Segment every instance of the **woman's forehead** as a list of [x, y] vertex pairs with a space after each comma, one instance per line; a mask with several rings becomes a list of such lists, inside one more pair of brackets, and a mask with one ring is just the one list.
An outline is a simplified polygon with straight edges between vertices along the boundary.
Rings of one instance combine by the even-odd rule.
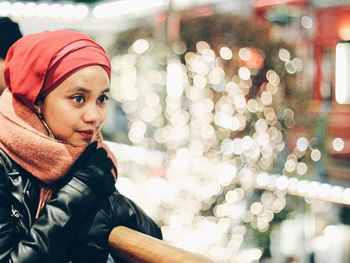
[[85, 93], [98, 92], [105, 92], [109, 91], [109, 76], [101, 66], [90, 66], [85, 68], [81, 69], [74, 73], [60, 84], [56, 89], [60, 89], [60, 91], [65, 92], [81, 92]]

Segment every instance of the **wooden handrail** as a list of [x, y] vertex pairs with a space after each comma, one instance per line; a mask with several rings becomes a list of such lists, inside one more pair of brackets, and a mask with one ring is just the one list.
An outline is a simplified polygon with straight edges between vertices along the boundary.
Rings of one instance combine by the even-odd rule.
[[214, 263], [214, 262], [202, 256], [194, 254], [166, 243], [165, 241], [159, 240], [141, 233], [123, 226], [118, 226], [113, 229], [108, 240], [111, 253], [114, 258], [119, 258], [130, 263]]

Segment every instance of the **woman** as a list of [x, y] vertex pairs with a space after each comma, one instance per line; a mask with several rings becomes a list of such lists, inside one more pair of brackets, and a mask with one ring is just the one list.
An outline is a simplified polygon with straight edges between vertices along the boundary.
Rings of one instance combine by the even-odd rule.
[[107, 237], [114, 226], [124, 225], [161, 239], [161, 233], [157, 225], [131, 201], [118, 193], [114, 186], [115, 182], [116, 170], [114, 163], [108, 155], [108, 150], [101, 140], [101, 128], [107, 116], [107, 105], [111, 71], [110, 63], [103, 48], [81, 33], [65, 30], [33, 34], [23, 37], [10, 48], [6, 58], [5, 78], [8, 88], [3, 93], [0, 99], [0, 262], [106, 262], [108, 255]]

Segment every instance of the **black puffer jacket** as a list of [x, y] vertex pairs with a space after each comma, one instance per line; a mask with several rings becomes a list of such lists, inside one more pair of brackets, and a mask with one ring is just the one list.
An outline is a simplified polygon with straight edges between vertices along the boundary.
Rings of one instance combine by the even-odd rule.
[[103, 200], [99, 200], [96, 194], [84, 183], [73, 177], [61, 187], [54, 192], [51, 199], [46, 205], [39, 218], [35, 221], [35, 215], [39, 199], [39, 181], [9, 158], [0, 150], [0, 262], [30, 263], [35, 262], [41, 263], [50, 262], [60, 263], [67, 262], [90, 262], [99, 263], [106, 262], [109, 253], [107, 243], [109, 234], [114, 226], [123, 225], [134, 229], [157, 238], [163, 238], [160, 229], [137, 205], [116, 191], [110, 196]]

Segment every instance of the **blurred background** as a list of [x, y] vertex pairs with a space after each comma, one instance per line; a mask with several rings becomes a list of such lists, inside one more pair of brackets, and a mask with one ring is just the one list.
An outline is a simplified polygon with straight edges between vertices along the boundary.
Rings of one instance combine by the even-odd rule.
[[57, 1], [0, 1], [0, 16], [9, 16], [20, 25], [23, 34], [61, 28], [79, 30], [91, 36], [106, 49], [112, 62], [111, 100], [108, 119], [103, 132], [119, 161], [119, 178], [117, 184], [120, 191], [134, 200], [162, 226], [164, 239], [174, 245], [223, 263], [276, 262], [312, 262], [350, 263], [350, 4], [348, 0], [181, 0]]

